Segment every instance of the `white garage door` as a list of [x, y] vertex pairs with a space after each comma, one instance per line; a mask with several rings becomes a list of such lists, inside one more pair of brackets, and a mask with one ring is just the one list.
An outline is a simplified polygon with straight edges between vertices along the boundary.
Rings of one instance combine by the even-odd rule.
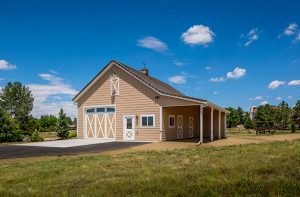
[[115, 139], [116, 137], [116, 123], [115, 110], [115, 106], [103, 106], [99, 107], [91, 107], [85, 108], [84, 114], [85, 124], [85, 137], [88, 138], [96, 138], [111, 139]]

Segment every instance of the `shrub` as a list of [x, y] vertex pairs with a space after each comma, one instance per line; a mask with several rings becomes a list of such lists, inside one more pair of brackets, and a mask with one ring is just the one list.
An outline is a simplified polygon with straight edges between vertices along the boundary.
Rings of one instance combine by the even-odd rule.
[[30, 140], [34, 142], [39, 142], [45, 140], [43, 138], [38, 131], [34, 131], [30, 137]]
[[295, 133], [296, 131], [296, 127], [293, 123], [290, 128], [291, 132], [291, 133]]
[[0, 110], [0, 142], [6, 142], [21, 141], [22, 139], [22, 135], [16, 129], [16, 124], [14, 120], [8, 113], [1, 109]]
[[77, 137], [77, 131], [75, 130], [71, 130], [70, 132], [69, 130], [69, 134], [68, 138], [73, 138]]

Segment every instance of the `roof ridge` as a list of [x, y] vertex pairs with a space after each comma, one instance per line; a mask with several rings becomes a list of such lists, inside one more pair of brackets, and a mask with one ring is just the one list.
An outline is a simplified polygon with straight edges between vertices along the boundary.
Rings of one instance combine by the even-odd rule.
[[[148, 76], [139, 71], [132, 67], [124, 64], [120, 62], [113, 59], [114, 60], [109, 61], [109, 63], [101, 69], [101, 71], [83, 88], [79, 91], [77, 95], [74, 96], [73, 101], [77, 99], [77, 98], [81, 93], [85, 91], [86, 88], [93, 83], [94, 80], [98, 78], [105, 69], [112, 63], [114, 63], [124, 69], [132, 75], [156, 91], [164, 95], [167, 95], [182, 98], [190, 99], [203, 102], [207, 102], [207, 100], [197, 98], [193, 97], [187, 96], [176, 89], [170, 85], [154, 77]], [[161, 86], [162, 87], [157, 87], [157, 86]]]

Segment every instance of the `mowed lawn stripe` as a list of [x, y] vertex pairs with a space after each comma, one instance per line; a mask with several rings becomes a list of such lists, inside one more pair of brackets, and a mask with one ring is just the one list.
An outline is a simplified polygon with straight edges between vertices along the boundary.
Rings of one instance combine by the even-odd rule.
[[167, 196], [205, 196], [209, 195], [216, 196], [249, 195], [264, 196], [269, 195], [300, 196], [300, 140], [291, 142], [278, 142], [221, 147], [201, 147], [169, 151], [155, 152], [157, 151], [130, 153], [112, 156], [106, 155], [96, 155], [72, 157], [65, 156], [52, 160], [32, 161], [12, 163], [0, 166], [0, 196], [87, 196], [156, 196], [160, 195]]

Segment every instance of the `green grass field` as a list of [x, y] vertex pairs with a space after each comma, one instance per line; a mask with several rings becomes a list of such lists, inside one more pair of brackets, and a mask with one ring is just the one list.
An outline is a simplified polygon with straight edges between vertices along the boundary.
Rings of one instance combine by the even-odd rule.
[[20, 161], [5, 163], [0, 161], [0, 196], [122, 196], [221, 196], [239, 196], [243, 195], [266, 196], [300, 196], [300, 140], [292, 142], [274, 142], [270, 143], [208, 148], [199, 146], [192, 149], [158, 152], [147, 152], [129, 153], [115, 156], [103, 155], [89, 155], [57, 157], [51, 160], [38, 160]]

